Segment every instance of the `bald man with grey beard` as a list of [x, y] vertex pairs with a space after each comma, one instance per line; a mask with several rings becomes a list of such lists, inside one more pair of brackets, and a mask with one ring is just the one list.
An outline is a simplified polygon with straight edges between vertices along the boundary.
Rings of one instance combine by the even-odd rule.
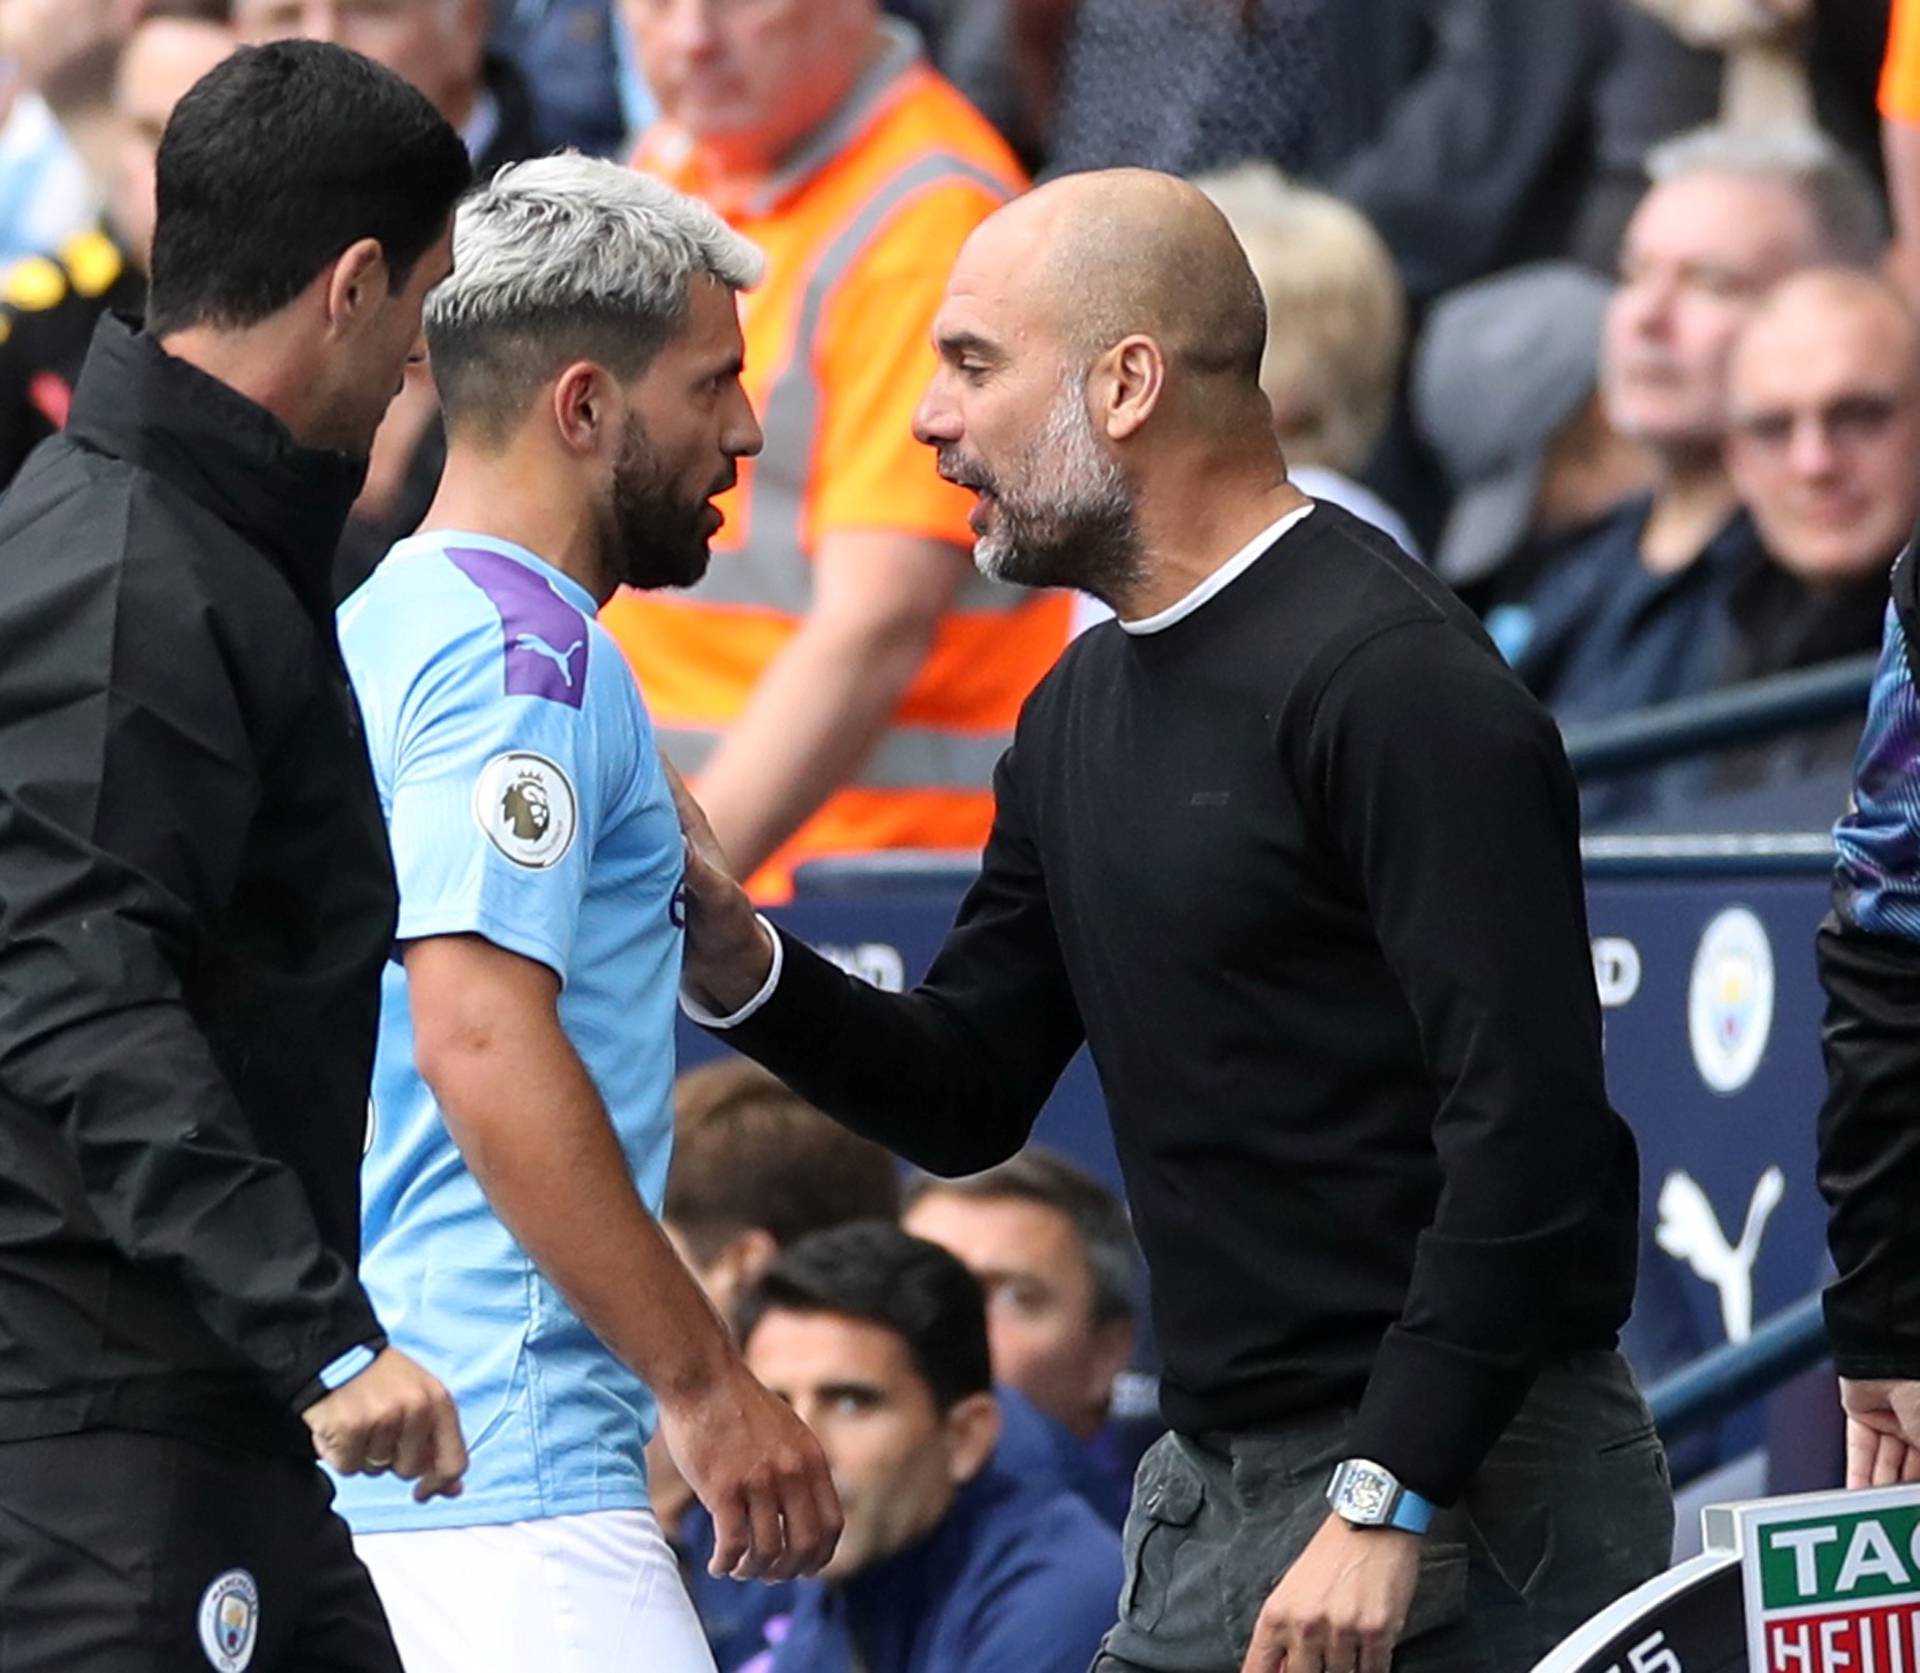
[[1663, 1454], [1615, 1340], [1634, 1288], [1638, 1167], [1634, 1141], [1606, 1100], [1578, 849], [1576, 792], [1555, 728], [1451, 594], [1379, 532], [1291, 487], [1258, 378], [1265, 323], [1259, 289], [1225, 221], [1197, 191], [1167, 176], [1125, 171], [1068, 177], [1005, 207], [978, 228], [957, 262], [933, 330], [940, 363], [915, 425], [947, 476], [975, 489], [976, 562], [999, 578], [1089, 590], [1118, 616], [1078, 639], [1030, 701], [996, 776], [996, 820], [979, 876], [925, 982], [905, 995], [861, 985], [753, 914], [689, 797], [687, 1008], [828, 1113], [937, 1174], [973, 1173], [1013, 1155], [1083, 1039], [1099, 1069], [1150, 1279], [1168, 1434], [1144, 1459], [1126, 1532], [1130, 1579], [1095, 1673], [1502, 1673], [1529, 1666], [1599, 1608], [1666, 1565], [1673, 1522]]

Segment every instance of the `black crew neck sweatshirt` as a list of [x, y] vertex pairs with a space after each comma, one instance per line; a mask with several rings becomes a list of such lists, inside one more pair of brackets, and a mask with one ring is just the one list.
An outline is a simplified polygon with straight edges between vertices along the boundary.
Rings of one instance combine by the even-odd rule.
[[1551, 1354], [1611, 1344], [1630, 1304], [1636, 1260], [1637, 1151], [1606, 1098], [1579, 856], [1577, 794], [1556, 729], [1449, 592], [1380, 533], [1321, 504], [1211, 598], [1150, 635], [1106, 623], [1077, 640], [1031, 698], [996, 778], [997, 816], [980, 875], [924, 984], [891, 996], [848, 978], [790, 939], [773, 996], [728, 1036], [834, 1115], [937, 1172], [978, 1170], [1015, 1151], [1084, 1031], [1103, 1086], [1151, 1283], [1165, 1418], [1179, 1431], [1240, 1430], [1357, 1402], [1351, 1447], [1442, 1503], [1457, 1496]]

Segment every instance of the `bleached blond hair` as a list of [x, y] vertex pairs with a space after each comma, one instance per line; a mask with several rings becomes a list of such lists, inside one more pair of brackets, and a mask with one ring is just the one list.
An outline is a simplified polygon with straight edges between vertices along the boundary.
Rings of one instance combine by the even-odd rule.
[[708, 278], [738, 292], [756, 285], [764, 274], [763, 254], [705, 205], [642, 173], [611, 162], [565, 153], [505, 167], [462, 202], [455, 217], [453, 273], [428, 296], [424, 321], [434, 372], [449, 422], [498, 431], [516, 421], [543, 382], [574, 359], [596, 359], [620, 377], [634, 377], [686, 321], [692, 283]]

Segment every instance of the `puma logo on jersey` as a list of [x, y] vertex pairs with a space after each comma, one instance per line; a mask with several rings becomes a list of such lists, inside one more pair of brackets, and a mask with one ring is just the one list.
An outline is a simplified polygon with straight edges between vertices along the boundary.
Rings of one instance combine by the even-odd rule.
[[553, 662], [560, 672], [567, 687], [571, 689], [574, 683], [570, 660], [585, 644], [585, 639], [577, 639], [563, 652], [555, 648], [539, 635], [531, 632], [520, 632], [516, 640], [517, 646]]

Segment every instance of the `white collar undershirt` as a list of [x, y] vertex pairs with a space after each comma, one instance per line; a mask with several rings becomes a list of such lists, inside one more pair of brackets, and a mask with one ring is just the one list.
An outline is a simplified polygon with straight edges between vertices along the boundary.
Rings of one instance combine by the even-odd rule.
[[1248, 569], [1265, 550], [1305, 518], [1314, 508], [1314, 502], [1310, 502], [1284, 515], [1257, 534], [1233, 556], [1181, 598], [1152, 615], [1134, 620], [1118, 620], [1118, 626], [1130, 635], [1145, 635], [1160, 632], [1190, 615], [1223, 590]]

